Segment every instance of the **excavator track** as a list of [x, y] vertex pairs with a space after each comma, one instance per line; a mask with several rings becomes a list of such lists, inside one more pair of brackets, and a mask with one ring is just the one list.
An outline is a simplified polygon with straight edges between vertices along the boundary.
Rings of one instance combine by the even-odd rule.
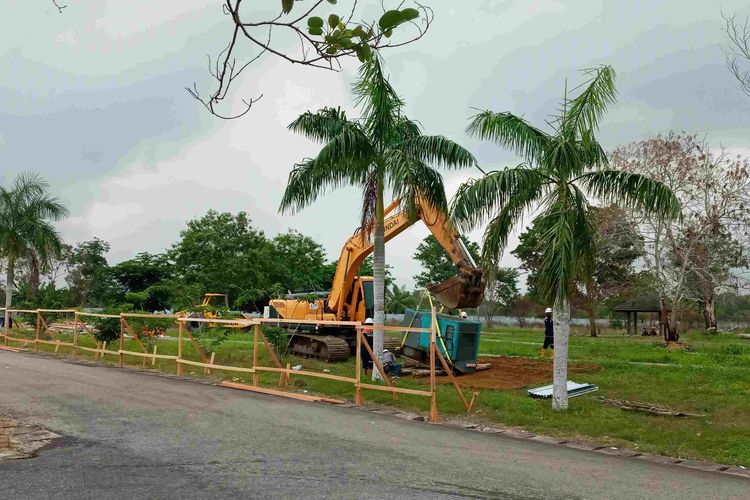
[[290, 350], [294, 355], [311, 358], [315, 358], [324, 361], [339, 361], [347, 359], [350, 354], [349, 344], [344, 339], [330, 335], [316, 335], [293, 333], [290, 343]]

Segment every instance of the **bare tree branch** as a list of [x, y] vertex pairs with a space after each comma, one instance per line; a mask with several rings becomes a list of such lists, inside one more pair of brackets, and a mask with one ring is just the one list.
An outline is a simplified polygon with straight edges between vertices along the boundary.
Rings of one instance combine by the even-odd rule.
[[66, 5], [62, 5], [57, 2], [57, 0], [51, 0], [54, 6], [58, 9], [59, 13], [62, 13], [62, 10], [68, 6]]
[[724, 48], [726, 65], [738, 81], [744, 93], [750, 96], [750, 21], [747, 17], [742, 23], [737, 19], [735, 15], [728, 15], [721, 13], [725, 23], [724, 29], [729, 41], [729, 45]]

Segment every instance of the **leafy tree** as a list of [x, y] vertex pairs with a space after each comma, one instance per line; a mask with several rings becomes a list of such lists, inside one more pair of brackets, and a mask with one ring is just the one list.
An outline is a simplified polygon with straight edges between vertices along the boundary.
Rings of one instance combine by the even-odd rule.
[[59, 200], [48, 193], [48, 184], [37, 174], [20, 174], [9, 188], [0, 187], [0, 250], [7, 261], [7, 268], [5, 294], [5, 325], [9, 325], [9, 314], [8, 309], [12, 309], [12, 301], [14, 285], [14, 272], [17, 259], [24, 254], [33, 254], [35, 261], [46, 266], [60, 250], [62, 244], [60, 236], [51, 223], [66, 216], [68, 211]]
[[553, 409], [567, 409], [568, 401], [566, 386], [570, 313], [569, 294], [575, 279], [582, 271], [589, 277], [593, 268], [596, 232], [589, 216], [591, 208], [587, 194], [603, 202], [617, 202], [630, 209], [655, 212], [667, 216], [677, 216], [680, 211], [679, 201], [665, 185], [640, 174], [609, 169], [607, 156], [593, 135], [608, 105], [615, 101], [614, 71], [609, 65], [586, 71], [591, 80], [577, 88], [578, 94], [572, 98], [566, 91], [559, 115], [550, 122], [553, 130], [549, 133], [533, 126], [520, 117], [508, 112], [498, 113], [487, 111], [476, 114], [467, 130], [471, 135], [490, 140], [524, 157], [524, 164], [492, 172], [479, 179], [469, 181], [460, 187], [453, 205], [453, 215], [460, 228], [468, 230], [489, 219], [484, 235], [483, 256], [489, 262], [499, 261], [512, 231], [525, 213], [534, 209], [541, 210], [534, 220], [540, 226], [545, 244], [536, 281], [540, 296], [553, 303], [555, 322], [555, 355], [553, 385]]
[[518, 282], [519, 273], [517, 269], [501, 267], [496, 270], [491, 274], [485, 293], [485, 297], [483, 303], [478, 307], [479, 313], [483, 315], [488, 326], [492, 326], [492, 318], [508, 308], [519, 297]]
[[211, 210], [205, 216], [187, 222], [187, 228], [180, 233], [180, 241], [175, 244], [169, 252], [169, 257], [174, 263], [176, 278], [176, 285], [190, 284], [198, 295], [192, 298], [193, 302], [197, 301], [203, 292], [226, 293], [236, 296], [243, 291], [251, 288], [262, 289], [267, 285], [274, 260], [272, 248], [263, 232], [252, 227], [251, 221], [244, 211], [237, 214], [221, 213]]
[[[459, 145], [443, 137], [422, 135], [418, 124], [403, 115], [403, 102], [386, 77], [380, 57], [373, 57], [361, 66], [354, 92], [362, 112], [360, 120], [349, 119], [341, 109], [324, 108], [316, 113], [305, 112], [290, 125], [290, 129], [325, 144], [316, 156], [298, 163], [290, 174], [288, 184], [280, 205], [281, 212], [298, 211], [310, 204], [329, 189], [345, 186], [356, 186], [363, 191], [362, 219], [363, 237], [374, 232], [374, 324], [383, 326], [385, 315], [385, 284], [384, 195], [387, 187], [412, 216], [416, 218], [416, 205], [418, 196], [442, 210], [448, 209], [442, 177], [438, 171], [428, 164], [440, 164], [447, 167], [465, 167], [475, 164], [474, 156]], [[376, 330], [373, 342], [376, 353], [383, 349], [383, 331]]]
[[151, 311], [158, 311], [170, 308], [172, 298], [170, 287], [165, 284], [173, 277], [173, 267], [168, 258], [165, 254], [152, 254], [144, 252], [137, 254], [135, 258], [124, 261], [110, 268], [109, 274], [116, 285], [119, 293], [126, 300], [133, 303], [140, 309]]
[[110, 248], [110, 244], [97, 238], [79, 243], [71, 250], [67, 267], [67, 274], [66, 279], [71, 295], [74, 304], [100, 306], [106, 305], [113, 293], [113, 286], [109, 273], [109, 268], [106, 257]]
[[388, 313], [397, 314], [405, 313], [404, 312], [406, 308], [413, 308], [416, 304], [414, 294], [406, 290], [406, 287], [400, 287], [395, 284], [387, 289], [387, 297], [386, 308]]
[[273, 253], [273, 265], [270, 269], [271, 282], [280, 284], [293, 292], [302, 291], [318, 291], [325, 290], [329, 280], [328, 274], [329, 269], [325, 261], [325, 252], [322, 246], [311, 238], [293, 231], [283, 234], [279, 234], [270, 241]]
[[[429, 285], [442, 282], [457, 274], [457, 268], [438, 241], [433, 235], [429, 235], [419, 244], [413, 256], [422, 266], [423, 270], [420, 274], [413, 276], [418, 288], [425, 288]], [[480, 249], [477, 243], [471, 241], [464, 236], [460, 236], [462, 241], [475, 261], [479, 261], [480, 255]]]

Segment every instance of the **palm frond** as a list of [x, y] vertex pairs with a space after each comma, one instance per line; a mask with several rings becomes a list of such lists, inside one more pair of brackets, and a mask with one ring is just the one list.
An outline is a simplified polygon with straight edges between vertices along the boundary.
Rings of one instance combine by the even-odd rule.
[[536, 198], [540, 195], [543, 185], [549, 181], [540, 170], [523, 167], [516, 167], [492, 172], [478, 179], [473, 179], [461, 185], [453, 200], [451, 208], [452, 218], [460, 229], [465, 231], [470, 230], [492, 217], [515, 198]]
[[525, 158], [530, 163], [538, 162], [541, 158], [549, 141], [550, 137], [544, 132], [528, 123], [522, 118], [508, 112], [496, 113], [489, 111], [484, 111], [472, 117], [471, 124], [466, 128], [469, 135], [486, 140], [490, 140], [503, 147], [507, 147]]
[[436, 164], [450, 168], [460, 168], [472, 166], [476, 164], [476, 160], [470, 152], [458, 144], [442, 136], [428, 136], [420, 135], [420, 136], [408, 139], [402, 143], [398, 148], [414, 158], [429, 164]]
[[316, 159], [308, 159], [296, 165], [290, 173], [288, 183], [281, 201], [279, 210], [283, 213], [291, 213], [301, 210], [312, 203], [329, 189], [333, 189], [344, 186], [360, 186], [367, 180], [368, 170], [364, 163], [343, 160], [335, 163], [320, 165]]
[[438, 171], [422, 162], [406, 154], [401, 149], [394, 149], [387, 152], [386, 160], [393, 197], [401, 200], [401, 204], [410, 217], [416, 217], [418, 199], [422, 198], [439, 210], [447, 213], [448, 207], [442, 175]]
[[344, 111], [339, 108], [328, 108], [326, 107], [315, 113], [309, 111], [302, 114], [288, 126], [289, 130], [304, 135], [309, 138], [318, 141], [329, 141], [344, 131], [347, 127], [354, 126], [354, 122], [349, 121]]
[[497, 269], [507, 245], [508, 240], [513, 231], [523, 220], [524, 213], [531, 209], [541, 195], [542, 186], [536, 186], [537, 192], [528, 191], [523, 197], [519, 194], [502, 207], [499, 212], [488, 224], [483, 235], [482, 260], [487, 269]]
[[385, 144], [399, 120], [401, 109], [404, 103], [391, 85], [384, 73], [380, 56], [375, 55], [365, 63], [359, 69], [359, 79], [355, 84], [353, 89], [356, 97], [356, 104], [362, 107], [365, 130], [376, 144]]
[[375, 151], [367, 136], [358, 126], [352, 128], [348, 128], [336, 136], [321, 149], [316, 157], [316, 162], [319, 167], [331, 166], [329, 167], [335, 171], [338, 167], [334, 164], [341, 162], [347, 162], [351, 164], [357, 164], [362, 163], [369, 164], [375, 155]]
[[616, 203], [632, 209], [654, 213], [669, 218], [678, 218], [681, 210], [680, 202], [672, 191], [662, 183], [636, 173], [614, 170], [598, 170], [581, 175], [576, 181], [590, 194], [605, 203]]
[[614, 103], [616, 99], [615, 79], [616, 75], [614, 70], [610, 65], [584, 70], [585, 74], [592, 77], [578, 88], [584, 87], [580, 94], [565, 103], [565, 114], [561, 117], [560, 130], [566, 135], [582, 134], [587, 131], [592, 131], [596, 129], [608, 105]]

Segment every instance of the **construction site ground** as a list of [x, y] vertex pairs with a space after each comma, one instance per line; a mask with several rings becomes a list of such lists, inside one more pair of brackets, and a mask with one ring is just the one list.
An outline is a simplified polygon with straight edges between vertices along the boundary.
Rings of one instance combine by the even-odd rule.
[[[570, 380], [598, 385], [600, 391], [571, 399], [569, 412], [553, 412], [549, 401], [529, 398], [525, 390], [551, 383], [552, 361], [538, 357], [543, 333], [532, 329], [504, 328], [484, 331], [480, 347], [480, 361], [493, 364], [490, 370], [458, 378], [467, 396], [479, 391], [474, 409], [468, 417], [452, 385], [442, 378], [438, 387], [438, 401], [441, 419], [466, 418], [477, 423], [517, 426], [532, 432], [565, 439], [587, 439], [606, 445], [686, 459], [696, 459], [746, 467], [750, 466], [750, 343], [734, 334], [685, 333], [680, 338], [684, 348], [666, 349], [661, 339], [652, 337], [627, 337], [620, 332], [604, 332], [596, 339], [583, 334], [572, 335], [570, 343]], [[292, 376], [290, 390], [353, 401], [354, 396], [351, 384], [328, 380]], [[216, 364], [248, 366], [252, 359], [252, 336], [247, 333], [233, 333], [216, 351]], [[402, 394], [394, 403], [388, 393], [365, 390], [366, 403], [390, 406], [422, 413], [429, 411], [429, 398]], [[671, 417], [628, 411], [600, 402], [599, 397], [658, 405], [701, 417]], [[354, 360], [331, 364], [284, 355], [281, 362], [302, 365], [303, 369], [351, 377], [354, 373]], [[250, 374], [227, 372], [205, 375], [202, 369], [187, 367], [184, 375], [246, 383], [252, 378]], [[403, 377], [397, 382], [400, 387], [426, 389], [430, 381], [424, 377]], [[152, 366], [149, 361], [146, 368], [175, 374], [176, 367], [173, 361], [159, 360]], [[157, 341], [159, 354], [176, 354], [176, 342], [170, 338]], [[260, 382], [267, 387], [278, 387], [278, 374], [263, 374]], [[188, 342], [183, 353], [186, 358], [198, 360], [197, 353]], [[140, 359], [126, 358], [128, 365], [141, 366]], [[135, 342], [126, 339], [126, 349], [138, 350]], [[109, 356], [99, 362], [116, 364], [117, 357]], [[54, 350], [53, 346], [39, 346], [42, 351]], [[267, 360], [265, 353], [260, 351], [260, 360]], [[80, 341], [94, 344], [87, 336]], [[71, 356], [62, 350], [57, 356]]]

